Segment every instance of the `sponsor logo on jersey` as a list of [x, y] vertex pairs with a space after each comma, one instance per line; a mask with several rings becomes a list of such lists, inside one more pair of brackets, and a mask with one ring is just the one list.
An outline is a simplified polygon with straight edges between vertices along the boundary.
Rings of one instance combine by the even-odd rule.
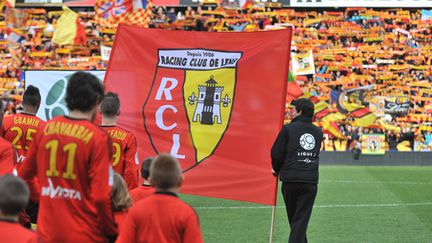
[[50, 184], [46, 187], [42, 187], [41, 194], [41, 196], [48, 197], [52, 199], [58, 199], [77, 200], [82, 200], [81, 195], [79, 191], [72, 189], [62, 187], [59, 185], [55, 187], [51, 179], [49, 177], [48, 179], [48, 184]]

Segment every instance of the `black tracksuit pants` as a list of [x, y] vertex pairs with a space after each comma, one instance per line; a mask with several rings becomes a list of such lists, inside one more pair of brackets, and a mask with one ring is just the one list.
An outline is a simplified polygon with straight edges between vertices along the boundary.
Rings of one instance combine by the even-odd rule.
[[307, 241], [306, 233], [308, 224], [312, 211], [313, 206], [317, 192], [317, 184], [302, 183], [298, 183], [282, 182], [282, 192], [284, 199], [289, 222], [291, 230], [288, 243], [306, 243]]

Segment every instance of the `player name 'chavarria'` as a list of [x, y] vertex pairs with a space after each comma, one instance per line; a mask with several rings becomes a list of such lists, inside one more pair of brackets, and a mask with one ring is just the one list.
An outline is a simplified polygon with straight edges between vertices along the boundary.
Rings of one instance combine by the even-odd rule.
[[31, 126], [38, 127], [40, 122], [41, 121], [35, 118], [30, 118], [18, 116], [15, 116], [14, 119], [14, 123], [17, 124], [21, 124]]
[[81, 125], [58, 121], [50, 123], [49, 123], [45, 126], [44, 131], [44, 135], [60, 135], [72, 137], [82, 140], [86, 145], [90, 141], [93, 136], [93, 131], [90, 130], [86, 127]]

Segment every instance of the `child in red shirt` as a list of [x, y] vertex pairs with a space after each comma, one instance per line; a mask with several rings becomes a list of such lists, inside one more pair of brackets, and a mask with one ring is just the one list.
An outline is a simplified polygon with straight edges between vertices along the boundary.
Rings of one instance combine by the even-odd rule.
[[8, 242], [21, 243], [38, 242], [38, 236], [33, 232], [21, 226], [18, 222], [19, 215], [25, 208], [29, 199], [29, 190], [25, 182], [21, 179], [9, 174], [0, 177], [0, 242]]
[[148, 181], [150, 173], [150, 167], [154, 158], [153, 157], [149, 157], [144, 160], [141, 166], [141, 176], [144, 180], [143, 184], [142, 185], [130, 191], [130, 196], [131, 196], [134, 203], [135, 203], [153, 194], [155, 191], [154, 187], [151, 186], [149, 181]]
[[163, 243], [174, 242], [197, 243], [203, 242], [198, 217], [193, 208], [178, 198], [177, 193], [183, 181], [183, 177], [179, 163], [176, 159], [167, 154], [161, 154], [155, 158], [150, 168], [150, 183], [156, 188], [156, 192], [147, 198], [140, 201], [129, 210], [128, 216], [119, 237], [117, 242], [121, 243], [144, 242], [154, 242]]
[[111, 199], [112, 207], [114, 214], [115, 221], [118, 227], [118, 231], [120, 232], [122, 228], [122, 225], [127, 216], [128, 210], [132, 205], [132, 200], [129, 194], [127, 186], [125, 181], [120, 174], [114, 172], [114, 181], [111, 193]]

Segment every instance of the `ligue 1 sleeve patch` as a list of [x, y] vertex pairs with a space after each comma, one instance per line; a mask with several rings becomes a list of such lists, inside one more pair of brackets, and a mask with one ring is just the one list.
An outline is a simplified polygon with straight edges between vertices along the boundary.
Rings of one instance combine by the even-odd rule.
[[114, 182], [114, 171], [111, 165], [109, 167], [109, 171], [108, 182], [109, 186], [113, 186]]
[[139, 165], [140, 160], [139, 162], [139, 156], [137, 151], [135, 154], [135, 161], [136, 165]]

